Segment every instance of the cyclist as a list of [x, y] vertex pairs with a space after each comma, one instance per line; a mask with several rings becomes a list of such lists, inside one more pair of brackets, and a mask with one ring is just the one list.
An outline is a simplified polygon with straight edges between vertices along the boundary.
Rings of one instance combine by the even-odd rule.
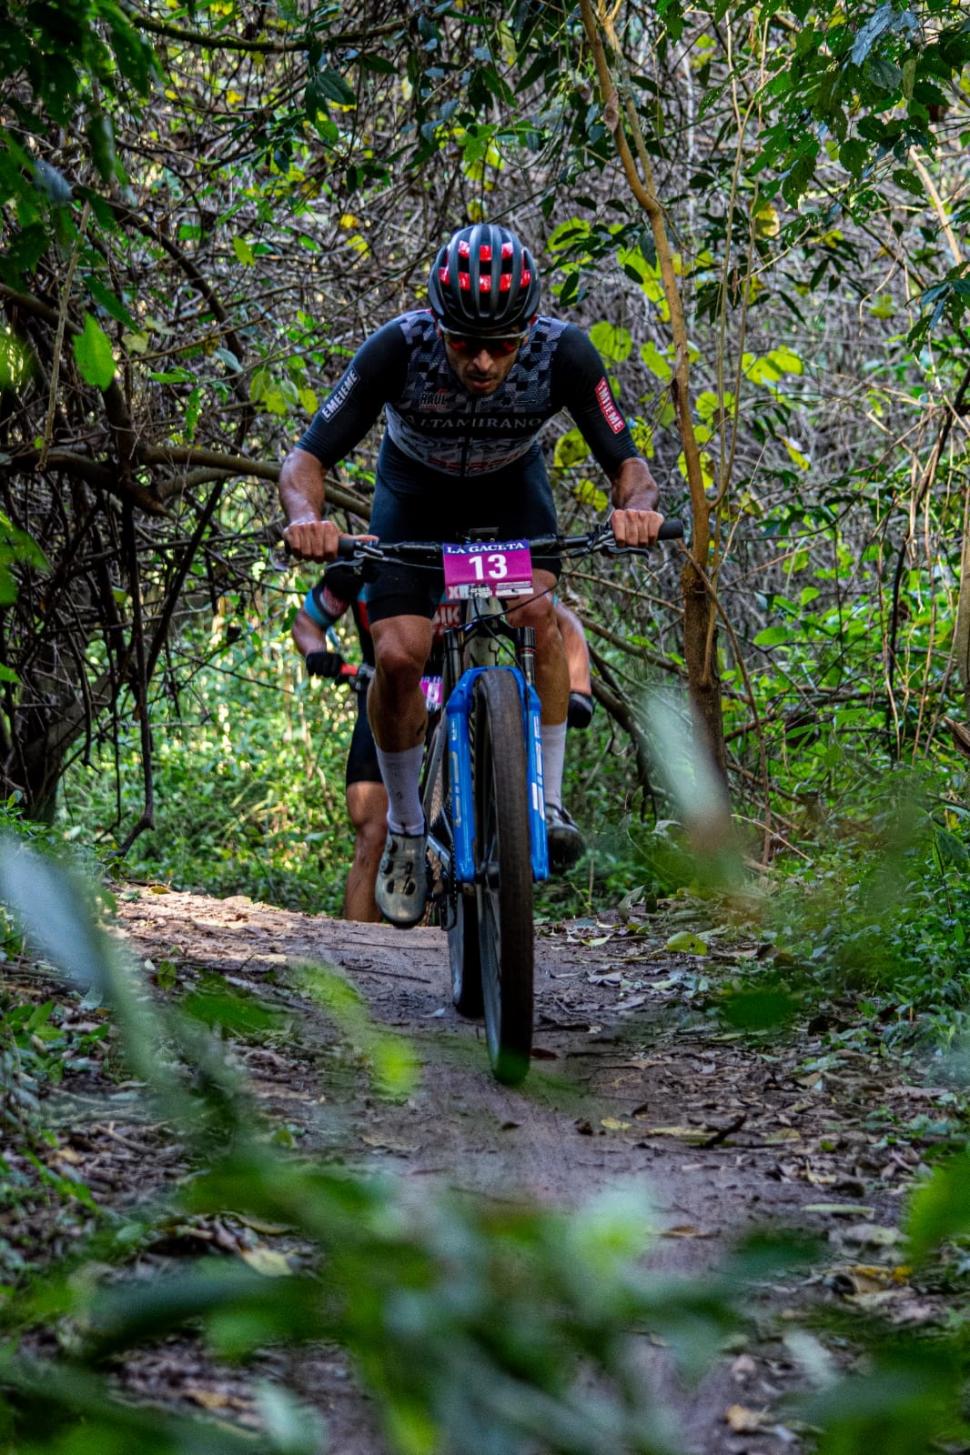
[[[308, 591], [292, 625], [292, 638], [304, 657], [308, 674], [346, 682], [357, 695], [357, 714], [346, 766], [346, 800], [348, 815], [355, 831], [354, 856], [346, 880], [343, 914], [348, 921], [377, 922], [381, 917], [375, 898], [375, 883], [386, 834], [387, 796], [382, 781], [375, 744], [366, 713], [366, 690], [373, 670], [374, 654], [361, 573], [348, 565], [330, 565], [321, 580]], [[567, 727], [585, 730], [591, 719], [593, 707], [589, 659], [583, 627], [576, 614], [557, 601], [556, 608], [569, 662], [570, 690]], [[441, 668], [439, 646], [445, 630], [460, 621], [460, 605], [441, 602], [432, 621], [434, 647], [426, 669], [435, 675]], [[361, 667], [347, 663], [335, 639], [333, 628], [348, 610], [352, 611], [362, 659]]]
[[[458, 230], [438, 252], [428, 278], [429, 307], [405, 312], [365, 340], [280, 471], [280, 496], [289, 523], [283, 534], [296, 556], [319, 561], [334, 559], [341, 532], [325, 515], [325, 475], [360, 442], [384, 406], [386, 422], [369, 530], [386, 543], [407, 539], [460, 540], [474, 526], [495, 525], [500, 539], [555, 534], [556, 515], [538, 436], [547, 420], [566, 407], [612, 483], [612, 530], [619, 545], [649, 545], [662, 525], [657, 484], [633, 443], [596, 349], [579, 327], [538, 313], [540, 281], [531, 251], [506, 228], [484, 223]], [[427, 890], [426, 835], [418, 788], [427, 716], [419, 682], [431, 643], [430, 621], [441, 592], [441, 575], [383, 562], [367, 590], [377, 669], [369, 691], [368, 709], [389, 801], [387, 837], [377, 883], [377, 902], [386, 919], [402, 927], [419, 922]], [[533, 561], [533, 593], [509, 611], [509, 621], [536, 631], [537, 686], [542, 705], [542, 750], [550, 860], [558, 867], [576, 861], [583, 839], [562, 804], [562, 775], [569, 687], [565, 654], [552, 599], [561, 561], [548, 555]]]

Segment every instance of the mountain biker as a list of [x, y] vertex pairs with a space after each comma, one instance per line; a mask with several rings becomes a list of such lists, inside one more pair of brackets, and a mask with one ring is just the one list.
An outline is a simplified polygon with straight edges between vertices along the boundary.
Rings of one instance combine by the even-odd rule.
[[[348, 683], [357, 695], [357, 713], [346, 766], [346, 805], [355, 833], [354, 855], [346, 880], [343, 915], [348, 921], [375, 922], [381, 918], [375, 899], [375, 883], [386, 834], [387, 795], [382, 782], [375, 744], [366, 713], [366, 693], [373, 667], [374, 654], [361, 572], [341, 563], [328, 567], [322, 579], [308, 591], [292, 625], [293, 640], [303, 655], [308, 674]], [[586, 729], [593, 711], [589, 656], [582, 624], [573, 612], [557, 601], [556, 610], [567, 651], [570, 679], [568, 728]], [[433, 647], [426, 671], [437, 675], [441, 666], [439, 646], [445, 630], [460, 621], [460, 604], [440, 602], [432, 621]], [[353, 613], [362, 663], [360, 667], [346, 661], [335, 638], [334, 627], [349, 609]]]
[[[505, 539], [555, 534], [556, 513], [538, 436], [545, 422], [565, 406], [612, 483], [612, 530], [619, 545], [647, 545], [656, 540], [662, 522], [658, 486], [633, 443], [596, 349], [579, 327], [538, 313], [540, 282], [532, 254], [513, 233], [498, 225], [481, 224], [457, 230], [435, 257], [428, 281], [429, 307], [404, 313], [368, 336], [282, 467], [278, 490], [289, 523], [283, 534], [295, 556], [316, 561], [334, 560], [341, 533], [325, 515], [325, 474], [358, 445], [384, 406], [386, 419], [369, 530], [385, 542], [413, 539], [455, 541], [486, 521]], [[431, 642], [430, 620], [441, 591], [441, 574], [383, 562], [367, 593], [377, 663], [367, 705], [389, 801], [387, 837], [375, 892], [384, 917], [402, 928], [420, 921], [427, 892], [426, 831], [418, 790], [427, 714], [418, 684]], [[551, 597], [560, 569], [559, 557], [548, 555], [533, 559], [533, 592], [508, 611], [509, 622], [536, 631], [536, 674], [542, 709], [542, 751], [550, 861], [558, 868], [575, 861], [584, 848], [580, 833], [561, 803], [568, 693], [567, 663]]]

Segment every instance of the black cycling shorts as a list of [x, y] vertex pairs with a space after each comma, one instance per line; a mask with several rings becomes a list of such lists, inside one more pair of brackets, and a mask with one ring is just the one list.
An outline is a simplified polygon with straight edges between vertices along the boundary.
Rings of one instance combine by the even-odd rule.
[[[369, 529], [384, 542], [409, 541], [461, 542], [471, 528], [493, 527], [497, 541], [553, 535], [557, 532], [556, 513], [545, 464], [538, 446], [509, 468], [463, 481], [425, 471], [385, 438], [378, 465], [377, 478]], [[443, 593], [443, 571], [382, 562], [365, 589], [370, 623], [398, 615], [416, 615], [431, 619]], [[559, 577], [562, 562], [558, 556], [535, 556], [532, 564]]]
[[382, 779], [377, 757], [376, 745], [367, 715], [367, 692], [360, 692], [357, 696], [357, 715], [346, 765], [346, 784], [348, 788], [354, 783], [360, 782], [373, 783], [381, 783]]

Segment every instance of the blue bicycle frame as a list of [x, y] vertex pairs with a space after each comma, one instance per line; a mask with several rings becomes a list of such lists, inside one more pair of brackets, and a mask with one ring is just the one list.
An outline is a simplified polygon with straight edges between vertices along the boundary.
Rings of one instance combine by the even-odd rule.
[[522, 706], [525, 739], [531, 864], [533, 880], [537, 882], [548, 878], [549, 868], [546, 833], [541, 748], [540, 703], [536, 689], [527, 683], [520, 668], [502, 665], [470, 668], [464, 672], [449, 697], [445, 708], [448, 730], [449, 776], [453, 841], [452, 871], [457, 884], [475, 883], [475, 811], [472, 777], [470, 718], [473, 705], [475, 680], [485, 671], [510, 672], [516, 681]]

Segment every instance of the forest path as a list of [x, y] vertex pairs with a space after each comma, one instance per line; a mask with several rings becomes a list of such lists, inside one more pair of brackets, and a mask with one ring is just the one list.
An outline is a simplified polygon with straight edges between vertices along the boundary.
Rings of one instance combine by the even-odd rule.
[[[891, 1095], [884, 1068], [857, 1052], [822, 1056], [819, 1038], [803, 1033], [795, 1046], [755, 1043], [689, 1007], [708, 962], [664, 950], [669, 924], [575, 921], [538, 933], [536, 1058], [524, 1088], [504, 1089], [489, 1074], [482, 1029], [457, 1017], [450, 1004], [445, 938], [435, 929], [409, 931], [305, 916], [237, 898], [226, 900], [146, 888], [121, 899], [121, 925], [134, 953], [186, 988], [213, 974], [278, 1006], [287, 1014], [287, 1033], [239, 1045], [237, 1052], [268, 1115], [289, 1127], [301, 1147], [356, 1167], [389, 1169], [408, 1179], [440, 1182], [500, 1198], [521, 1195], [569, 1206], [633, 1178], [649, 1191], [657, 1234], [654, 1261], [659, 1268], [699, 1272], [716, 1262], [740, 1231], [755, 1224], [814, 1227], [851, 1263], [862, 1256], [851, 1231], [865, 1220], [892, 1224], [911, 1166], [864, 1128], [872, 1107]], [[770, 1410], [796, 1377], [786, 1348], [773, 1333], [728, 1357], [689, 1395], [660, 1369], [657, 1376], [685, 1426], [685, 1452], [750, 1454], [800, 1446]], [[404, 1102], [380, 1097], [361, 1058], [318, 1006], [293, 989], [293, 968], [310, 961], [328, 966], [360, 988], [376, 1025], [407, 1037], [420, 1062], [420, 1080]], [[373, 1455], [384, 1450], [366, 1400], [356, 1392], [340, 1360], [320, 1356], [284, 1371], [328, 1416], [334, 1455]], [[181, 1399], [187, 1374], [169, 1359], [167, 1397]], [[774, 1290], [773, 1307], [802, 1295], [798, 1278], [790, 1290]], [[142, 1393], [160, 1394], [156, 1369]], [[754, 953], [734, 946], [722, 959]], [[196, 1354], [191, 1388], [200, 1383]]]

